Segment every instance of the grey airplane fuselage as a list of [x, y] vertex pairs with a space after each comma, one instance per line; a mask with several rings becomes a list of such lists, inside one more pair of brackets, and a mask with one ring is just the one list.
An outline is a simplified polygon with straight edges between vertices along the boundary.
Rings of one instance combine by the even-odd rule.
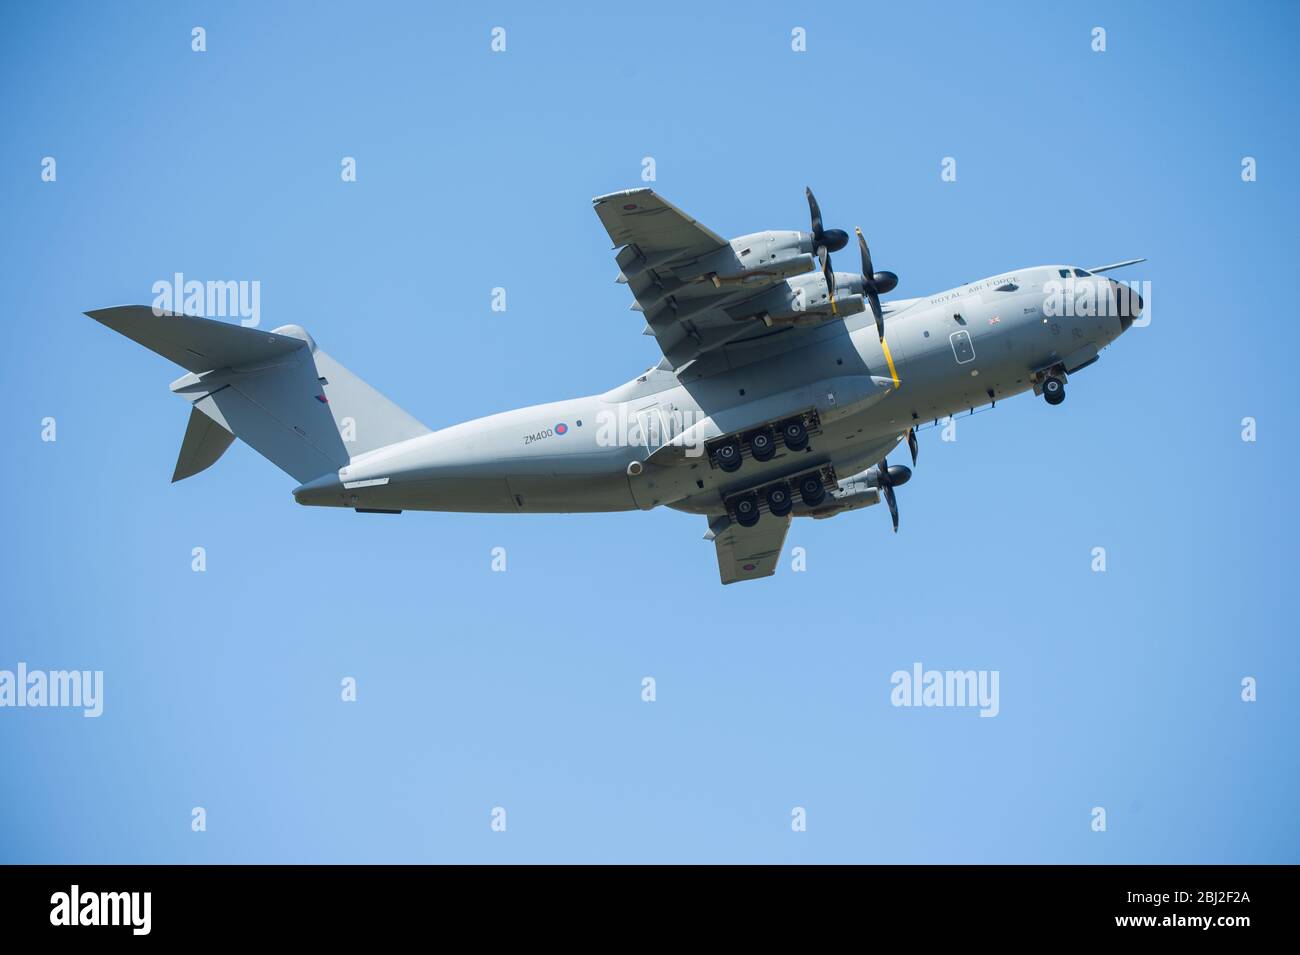
[[[477, 512], [585, 512], [648, 509], [661, 504], [704, 515], [718, 513], [727, 495], [827, 463], [842, 480], [878, 462], [911, 427], [1034, 389], [1036, 372], [1053, 367], [1072, 370], [1085, 364], [1132, 323], [1108, 304], [1116, 283], [1063, 266], [1041, 266], [1005, 273], [924, 298], [886, 304], [885, 334], [892, 371], [870, 311], [813, 328], [775, 331], [767, 338], [730, 347], [726, 358], [708, 356], [676, 374], [662, 366], [606, 393], [517, 409], [455, 425], [356, 457], [337, 473], [300, 486], [294, 493], [299, 503], [373, 510], [427, 510]], [[693, 423], [707, 419], [721, 423], [709, 435], [752, 427], [801, 411], [809, 394], [845, 394], [857, 382], [885, 382], [883, 392], [828, 420], [804, 451], [782, 450], [766, 463], [750, 459], [734, 474], [713, 466], [698, 448], [661, 465], [651, 453]], [[1064, 284], [1075, 293], [1092, 291], [1093, 314], [1063, 314], [1049, 290]], [[778, 344], [779, 335], [799, 335], [792, 344]]]

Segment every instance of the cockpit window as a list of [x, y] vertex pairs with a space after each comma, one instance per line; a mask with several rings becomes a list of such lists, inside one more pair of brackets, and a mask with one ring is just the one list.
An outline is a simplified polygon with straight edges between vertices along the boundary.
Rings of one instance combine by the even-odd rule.
[[1070, 271], [1067, 269], [1059, 269], [1059, 277], [1066, 278], [1070, 277]]
[[1013, 282], [1007, 282], [997, 287], [994, 291], [1005, 292], [1012, 292], [1018, 290], [1019, 286]]
[[1088, 272], [1079, 268], [1075, 268], [1073, 271], [1075, 277], [1089, 277], [1091, 273]]

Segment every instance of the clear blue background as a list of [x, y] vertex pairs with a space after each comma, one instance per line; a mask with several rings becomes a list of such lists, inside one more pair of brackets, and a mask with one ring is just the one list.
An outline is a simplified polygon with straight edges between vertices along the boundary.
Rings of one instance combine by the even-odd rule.
[[[0, 860], [29, 862], [472, 861], [1296, 862], [1298, 652], [1293, 618], [1295, 505], [1296, 7], [1292, 4], [702, 4], [539, 9], [533, 5], [27, 3], [6, 8], [1, 46], [5, 473], [0, 666], [105, 670], [105, 713], [0, 709]], [[1152, 316], [1073, 381], [1061, 408], [1024, 396], [960, 423], [955, 443], [927, 430], [896, 537], [882, 508], [794, 526], [776, 578], [722, 589], [702, 519], [673, 512], [524, 517], [409, 513], [395, 519], [295, 506], [291, 479], [239, 443], [208, 473], [168, 485], [187, 410], [165, 387], [181, 371], [80, 315], [87, 308], [150, 300], [153, 282], [171, 277], [260, 280], [263, 327], [300, 322], [330, 352], [433, 428], [523, 404], [606, 390], [656, 362], [588, 199], [640, 183], [642, 156], [657, 159], [657, 190], [722, 234], [807, 226], [802, 187], [813, 185], [831, 226], [866, 229], [878, 264], [902, 275], [898, 295], [924, 295], [1009, 268], [1062, 261], [1085, 266], [1146, 254]], [[891, 707], [889, 674], [912, 665], [1001, 671], [1001, 715]], [[341, 157], [357, 157], [359, 182], [340, 182]], [[1242, 677], [1258, 678], [1259, 702], [1240, 702]], [[358, 679], [359, 701], [339, 702], [342, 677]], [[806, 548], [808, 571], [790, 572], [790, 546]], [[508, 312], [489, 310], [492, 287], [508, 288]], [[490, 831], [491, 807], [508, 809], [508, 832]], [[207, 808], [208, 831], [190, 832], [191, 807]], [[1258, 182], [1241, 181], [1242, 156], [1258, 158]], [[1092, 806], [1107, 808], [1108, 832], [1090, 831]], [[507, 27], [507, 53], [488, 50], [495, 25]], [[207, 28], [207, 53], [190, 51], [192, 26]], [[57, 183], [40, 181], [42, 156], [57, 158]], [[1108, 29], [1108, 52], [1090, 51], [1092, 27]], [[192, 547], [207, 548], [208, 572], [190, 571]], [[957, 158], [958, 181], [940, 182], [942, 157]], [[1256, 444], [1239, 437], [1245, 415], [1259, 419]], [[39, 440], [43, 417], [57, 418], [57, 443]], [[791, 832], [793, 806], [807, 808], [808, 832]], [[790, 51], [793, 27], [807, 28], [808, 52]], [[508, 549], [508, 572], [490, 572], [495, 546]], [[658, 702], [639, 699], [645, 675], [658, 680]], [[1108, 551], [1107, 573], [1089, 569], [1096, 546]]]

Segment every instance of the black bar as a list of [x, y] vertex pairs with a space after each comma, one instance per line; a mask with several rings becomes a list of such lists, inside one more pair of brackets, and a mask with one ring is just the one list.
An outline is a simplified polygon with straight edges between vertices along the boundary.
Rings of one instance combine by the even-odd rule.
[[[296, 943], [415, 937], [451, 939], [464, 930], [499, 935], [533, 931], [532, 944], [545, 943], [561, 927], [565, 936], [606, 937], [621, 924], [628, 938], [684, 939], [692, 925], [755, 939], [815, 928], [818, 937], [841, 928], [857, 939], [885, 938], [901, 930], [919, 943], [950, 938], [985, 944], [992, 940], [1124, 936], [1180, 942], [1193, 938], [1231, 940], [1286, 931], [1290, 913], [1283, 913], [1295, 871], [1289, 867], [1211, 866], [1127, 867], [1026, 866], [991, 867], [553, 867], [36, 866], [0, 868], [0, 915], [7, 940], [39, 936], [41, 941], [113, 942], [148, 937], [175, 943], [291, 939]], [[79, 921], [117, 916], [118, 925], [70, 924], [75, 884]]]

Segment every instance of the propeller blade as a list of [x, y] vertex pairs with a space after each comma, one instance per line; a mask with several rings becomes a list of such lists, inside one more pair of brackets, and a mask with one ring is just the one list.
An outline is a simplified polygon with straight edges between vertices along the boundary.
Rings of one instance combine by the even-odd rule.
[[874, 289], [869, 286], [864, 289], [864, 293], [870, 305], [875, 321], [880, 341], [884, 342], [884, 331], [883, 314], [878, 295]]
[[813, 246], [817, 249], [820, 258], [820, 250], [823, 246], [827, 252], [834, 252], [842, 249], [847, 245], [848, 239], [847, 233], [838, 229], [825, 230], [820, 208], [810, 188], [805, 187], [806, 196], [809, 204]]
[[883, 343], [884, 337], [883, 314], [874, 281], [874, 275], [873, 266], [868, 245], [860, 227], [855, 227], [861, 257], [863, 293], [870, 305], [877, 328], [879, 338]]
[[820, 237], [823, 231], [823, 225], [821, 212], [818, 204], [810, 188], [806, 186], [806, 195], [810, 210], [812, 230], [815, 237]]
[[830, 259], [831, 243], [824, 229], [820, 208], [810, 188], [806, 187], [806, 195], [810, 210], [813, 241], [815, 249], [827, 287], [832, 310], [834, 310], [835, 281]]
[[907, 440], [914, 468], [916, 467], [919, 449], [919, 442], [914, 428], [909, 428], [907, 432]]
[[874, 274], [874, 270], [870, 254], [869, 248], [860, 227], [854, 227], [858, 240], [862, 265], [862, 274], [865, 282], [871, 282]]
[[877, 475], [877, 486], [884, 497], [889, 508], [894, 532], [897, 533], [899, 521], [898, 509], [892, 481], [886, 456], [876, 465]]
[[804, 190], [809, 205], [812, 233], [812, 244], [819, 262], [827, 288], [832, 314], [837, 314], [835, 299], [835, 278], [830, 259], [830, 252], [840, 250], [847, 244], [848, 238], [847, 233], [839, 229], [825, 230], [820, 208], [809, 186]]
[[881, 488], [889, 508], [894, 532], [897, 533], [899, 524], [899, 516], [895, 494], [892, 485], [888, 484], [883, 484]]

